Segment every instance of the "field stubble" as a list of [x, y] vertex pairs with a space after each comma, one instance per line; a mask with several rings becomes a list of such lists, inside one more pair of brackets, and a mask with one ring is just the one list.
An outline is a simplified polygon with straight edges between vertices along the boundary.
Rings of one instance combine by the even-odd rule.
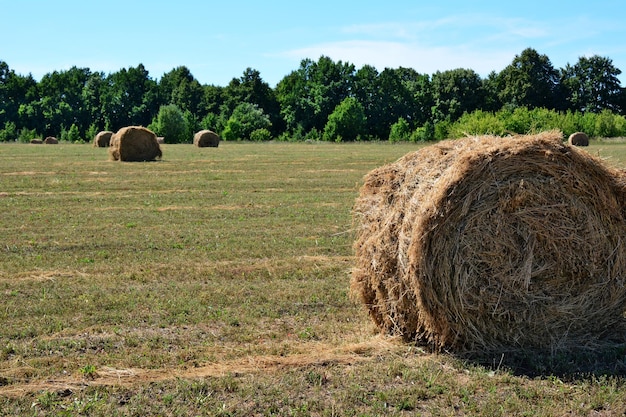
[[[164, 145], [163, 161], [147, 163], [108, 162], [106, 150], [85, 145], [34, 146], [13, 144], [0, 146], [1, 267], [0, 271], [0, 415], [406, 415], [612, 415], [626, 412], [626, 393], [622, 377], [596, 375], [568, 380], [548, 375], [524, 376], [503, 368], [478, 366], [448, 355], [430, 355], [416, 347], [377, 335], [364, 309], [350, 300], [348, 292], [352, 253], [351, 210], [364, 174], [415, 149], [417, 145], [359, 144], [224, 143], [218, 148], [196, 148], [189, 145]], [[593, 143], [590, 150], [626, 166], [626, 144]]]

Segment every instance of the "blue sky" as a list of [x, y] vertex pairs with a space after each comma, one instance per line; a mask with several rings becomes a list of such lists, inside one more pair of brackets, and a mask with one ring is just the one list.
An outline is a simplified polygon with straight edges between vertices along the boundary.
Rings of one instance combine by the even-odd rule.
[[[0, 0], [0, 58], [19, 74], [32, 74], [38, 81], [44, 74], [77, 66], [110, 73], [142, 63], [155, 80], [178, 66], [186, 66], [202, 84], [227, 85], [231, 79], [240, 77], [248, 67], [258, 70], [264, 80], [274, 87], [278, 81], [299, 67], [303, 58], [316, 60], [322, 55], [360, 67], [369, 64], [381, 71], [385, 68], [409, 67], [426, 74], [458, 68], [470, 68], [485, 77], [492, 71], [499, 72], [527, 47], [547, 55], [556, 69], [578, 62], [578, 57], [598, 55], [610, 58], [616, 67], [626, 73], [626, 6], [623, 0], [567, 1], [445, 1], [338, 1], [319, 0], [300, 3], [293, 1], [193, 1], [189, 0], [161, 1], [110, 0], [106, 1], [40, 0]], [[620, 79], [626, 87], [626, 74], [621, 74]]]

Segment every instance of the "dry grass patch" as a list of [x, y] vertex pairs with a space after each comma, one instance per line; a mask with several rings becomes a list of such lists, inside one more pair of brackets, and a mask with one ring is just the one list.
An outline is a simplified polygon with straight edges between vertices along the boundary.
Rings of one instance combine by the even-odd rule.
[[[381, 336], [361, 305], [348, 299], [350, 271], [353, 266], [351, 211], [364, 174], [417, 149], [416, 144], [316, 144], [223, 142], [210, 159], [186, 145], [168, 144], [167, 156], [155, 164], [116, 164], [102, 159], [102, 150], [86, 145], [43, 147], [12, 144], [0, 146], [3, 162], [0, 168], [0, 209], [3, 213], [0, 278], [0, 389], [12, 396], [0, 394], [0, 416], [31, 415], [202, 415], [233, 416], [266, 415], [523, 415], [590, 415], [594, 412], [621, 412], [626, 398], [621, 377], [604, 376], [597, 366], [592, 375], [560, 380], [543, 371], [537, 379], [513, 374], [494, 356], [488, 369], [447, 354], [429, 355], [412, 344]], [[615, 166], [626, 166], [626, 145], [592, 143], [591, 153], [611, 157]], [[2, 175], [25, 171], [52, 173], [48, 175]], [[615, 352], [615, 362], [624, 361], [624, 353]], [[93, 172], [107, 172], [97, 183]]]
[[[335, 347], [316, 342], [302, 343], [298, 353], [287, 355], [258, 355], [241, 357], [233, 360], [223, 360], [213, 363], [183, 368], [154, 369], [124, 368], [118, 369], [106, 366], [98, 367], [88, 379], [77, 371], [74, 375], [32, 382], [26, 376], [20, 379], [29, 382], [12, 384], [0, 388], [0, 396], [20, 397], [26, 394], [42, 391], [82, 390], [89, 386], [133, 386], [176, 379], [195, 379], [211, 377], [223, 377], [230, 374], [243, 374], [274, 373], [291, 369], [303, 368], [314, 365], [350, 365], [363, 361], [368, 361], [384, 355], [391, 355], [403, 348], [391, 339], [375, 338], [368, 341]], [[11, 378], [16, 379], [20, 370], [15, 370]], [[21, 372], [22, 377], [28, 372]]]

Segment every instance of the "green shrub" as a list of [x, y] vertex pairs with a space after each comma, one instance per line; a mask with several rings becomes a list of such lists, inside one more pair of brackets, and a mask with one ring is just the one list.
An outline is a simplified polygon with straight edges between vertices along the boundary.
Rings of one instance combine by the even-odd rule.
[[18, 132], [15, 123], [11, 122], [6, 122], [3, 130], [0, 130], [0, 142], [2, 142], [15, 141], [18, 137]]
[[322, 140], [322, 135], [316, 128], [312, 128], [311, 130], [304, 135], [303, 140], [306, 141], [318, 141]]
[[329, 116], [323, 132], [323, 139], [327, 141], [356, 141], [365, 129], [366, 120], [363, 107], [357, 99], [353, 97], [348, 97], [339, 104]]
[[91, 124], [85, 133], [85, 141], [90, 143], [99, 132], [100, 131], [96, 125], [95, 124]]
[[258, 105], [245, 102], [240, 104], [234, 109], [232, 114], [226, 123], [221, 135], [224, 140], [238, 140], [251, 139], [251, 133], [258, 129], [268, 129], [272, 126], [269, 118]]
[[199, 123], [200, 130], [204, 129], [209, 130], [216, 132], [220, 132], [224, 130], [225, 124], [226, 122], [222, 116], [214, 113], [208, 113]]
[[272, 137], [271, 133], [268, 129], [262, 128], [261, 129], [257, 129], [251, 132], [250, 136], [250, 140], [253, 141], [268, 141], [272, 139]]
[[170, 105], [161, 106], [157, 115], [148, 127], [148, 129], [152, 130], [159, 136], [165, 137], [168, 143], [182, 143], [191, 142], [193, 137], [189, 128], [189, 123], [181, 109], [176, 104], [168, 104]]
[[420, 142], [431, 141], [435, 139], [434, 130], [434, 126], [431, 122], [427, 122], [422, 126], [418, 128], [412, 133], [410, 137], [410, 141], [415, 142]]
[[222, 132], [222, 138], [227, 141], [231, 141], [242, 140], [243, 136], [243, 127], [240, 121], [236, 119], [232, 118], [228, 120]]
[[35, 129], [28, 129], [24, 128], [19, 131], [18, 137], [18, 141], [22, 143], [28, 143], [33, 139], [38, 137], [39, 136]]
[[[548, 130], [557, 129], [561, 130], [566, 137], [573, 133], [581, 131], [592, 137], [615, 137], [626, 136], [626, 117], [605, 110], [598, 114], [573, 111], [559, 112], [542, 108], [537, 108], [530, 110], [524, 107], [512, 108], [504, 108], [495, 113], [485, 112], [480, 110], [464, 115], [448, 127], [448, 137], [460, 137], [468, 134], [472, 135], [489, 134], [503, 135], [511, 133], [520, 134], [530, 134]], [[443, 131], [444, 126], [435, 127], [435, 138], [439, 140], [443, 137]], [[412, 141], [428, 135], [420, 129], [412, 134]]]
[[435, 123], [434, 128], [434, 139], [436, 140], [440, 140], [447, 139], [449, 136], [449, 130], [451, 125], [450, 121], [446, 120], [442, 120], [444, 121], [439, 121]]
[[471, 113], [466, 113], [454, 123], [451, 125], [449, 135], [453, 137], [461, 137], [469, 135], [481, 135], [485, 134], [500, 135], [504, 135], [506, 132], [503, 121], [493, 113], [480, 110], [477, 110]]
[[409, 123], [405, 119], [401, 117], [397, 121], [396, 123], [392, 124], [388, 140], [391, 142], [409, 141], [411, 137], [411, 129]]
[[619, 136], [616, 126], [616, 119], [612, 112], [604, 109], [601, 113], [597, 114], [596, 113], [594, 131], [593, 136], [598, 137], [612, 137]]
[[80, 135], [80, 132], [78, 127], [74, 124], [72, 124], [69, 129], [62, 128], [61, 133], [60, 139], [63, 141], [72, 143], [83, 142], [84, 142]]

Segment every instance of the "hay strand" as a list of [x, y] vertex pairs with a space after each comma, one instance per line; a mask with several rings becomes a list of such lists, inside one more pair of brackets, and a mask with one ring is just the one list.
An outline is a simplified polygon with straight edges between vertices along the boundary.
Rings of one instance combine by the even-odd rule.
[[626, 224], [625, 220], [626, 174], [608, 167], [600, 160], [581, 150], [563, 143], [561, 132], [553, 131], [530, 136], [501, 137], [483, 136], [442, 142], [406, 155], [397, 161], [374, 170], [367, 175], [354, 208], [357, 237], [354, 245], [356, 262], [351, 281], [352, 290], [366, 306], [373, 321], [384, 332], [442, 349], [464, 352], [488, 352], [496, 350], [521, 348], [565, 350], [598, 341], [610, 334], [614, 325], [622, 323], [626, 306]]

